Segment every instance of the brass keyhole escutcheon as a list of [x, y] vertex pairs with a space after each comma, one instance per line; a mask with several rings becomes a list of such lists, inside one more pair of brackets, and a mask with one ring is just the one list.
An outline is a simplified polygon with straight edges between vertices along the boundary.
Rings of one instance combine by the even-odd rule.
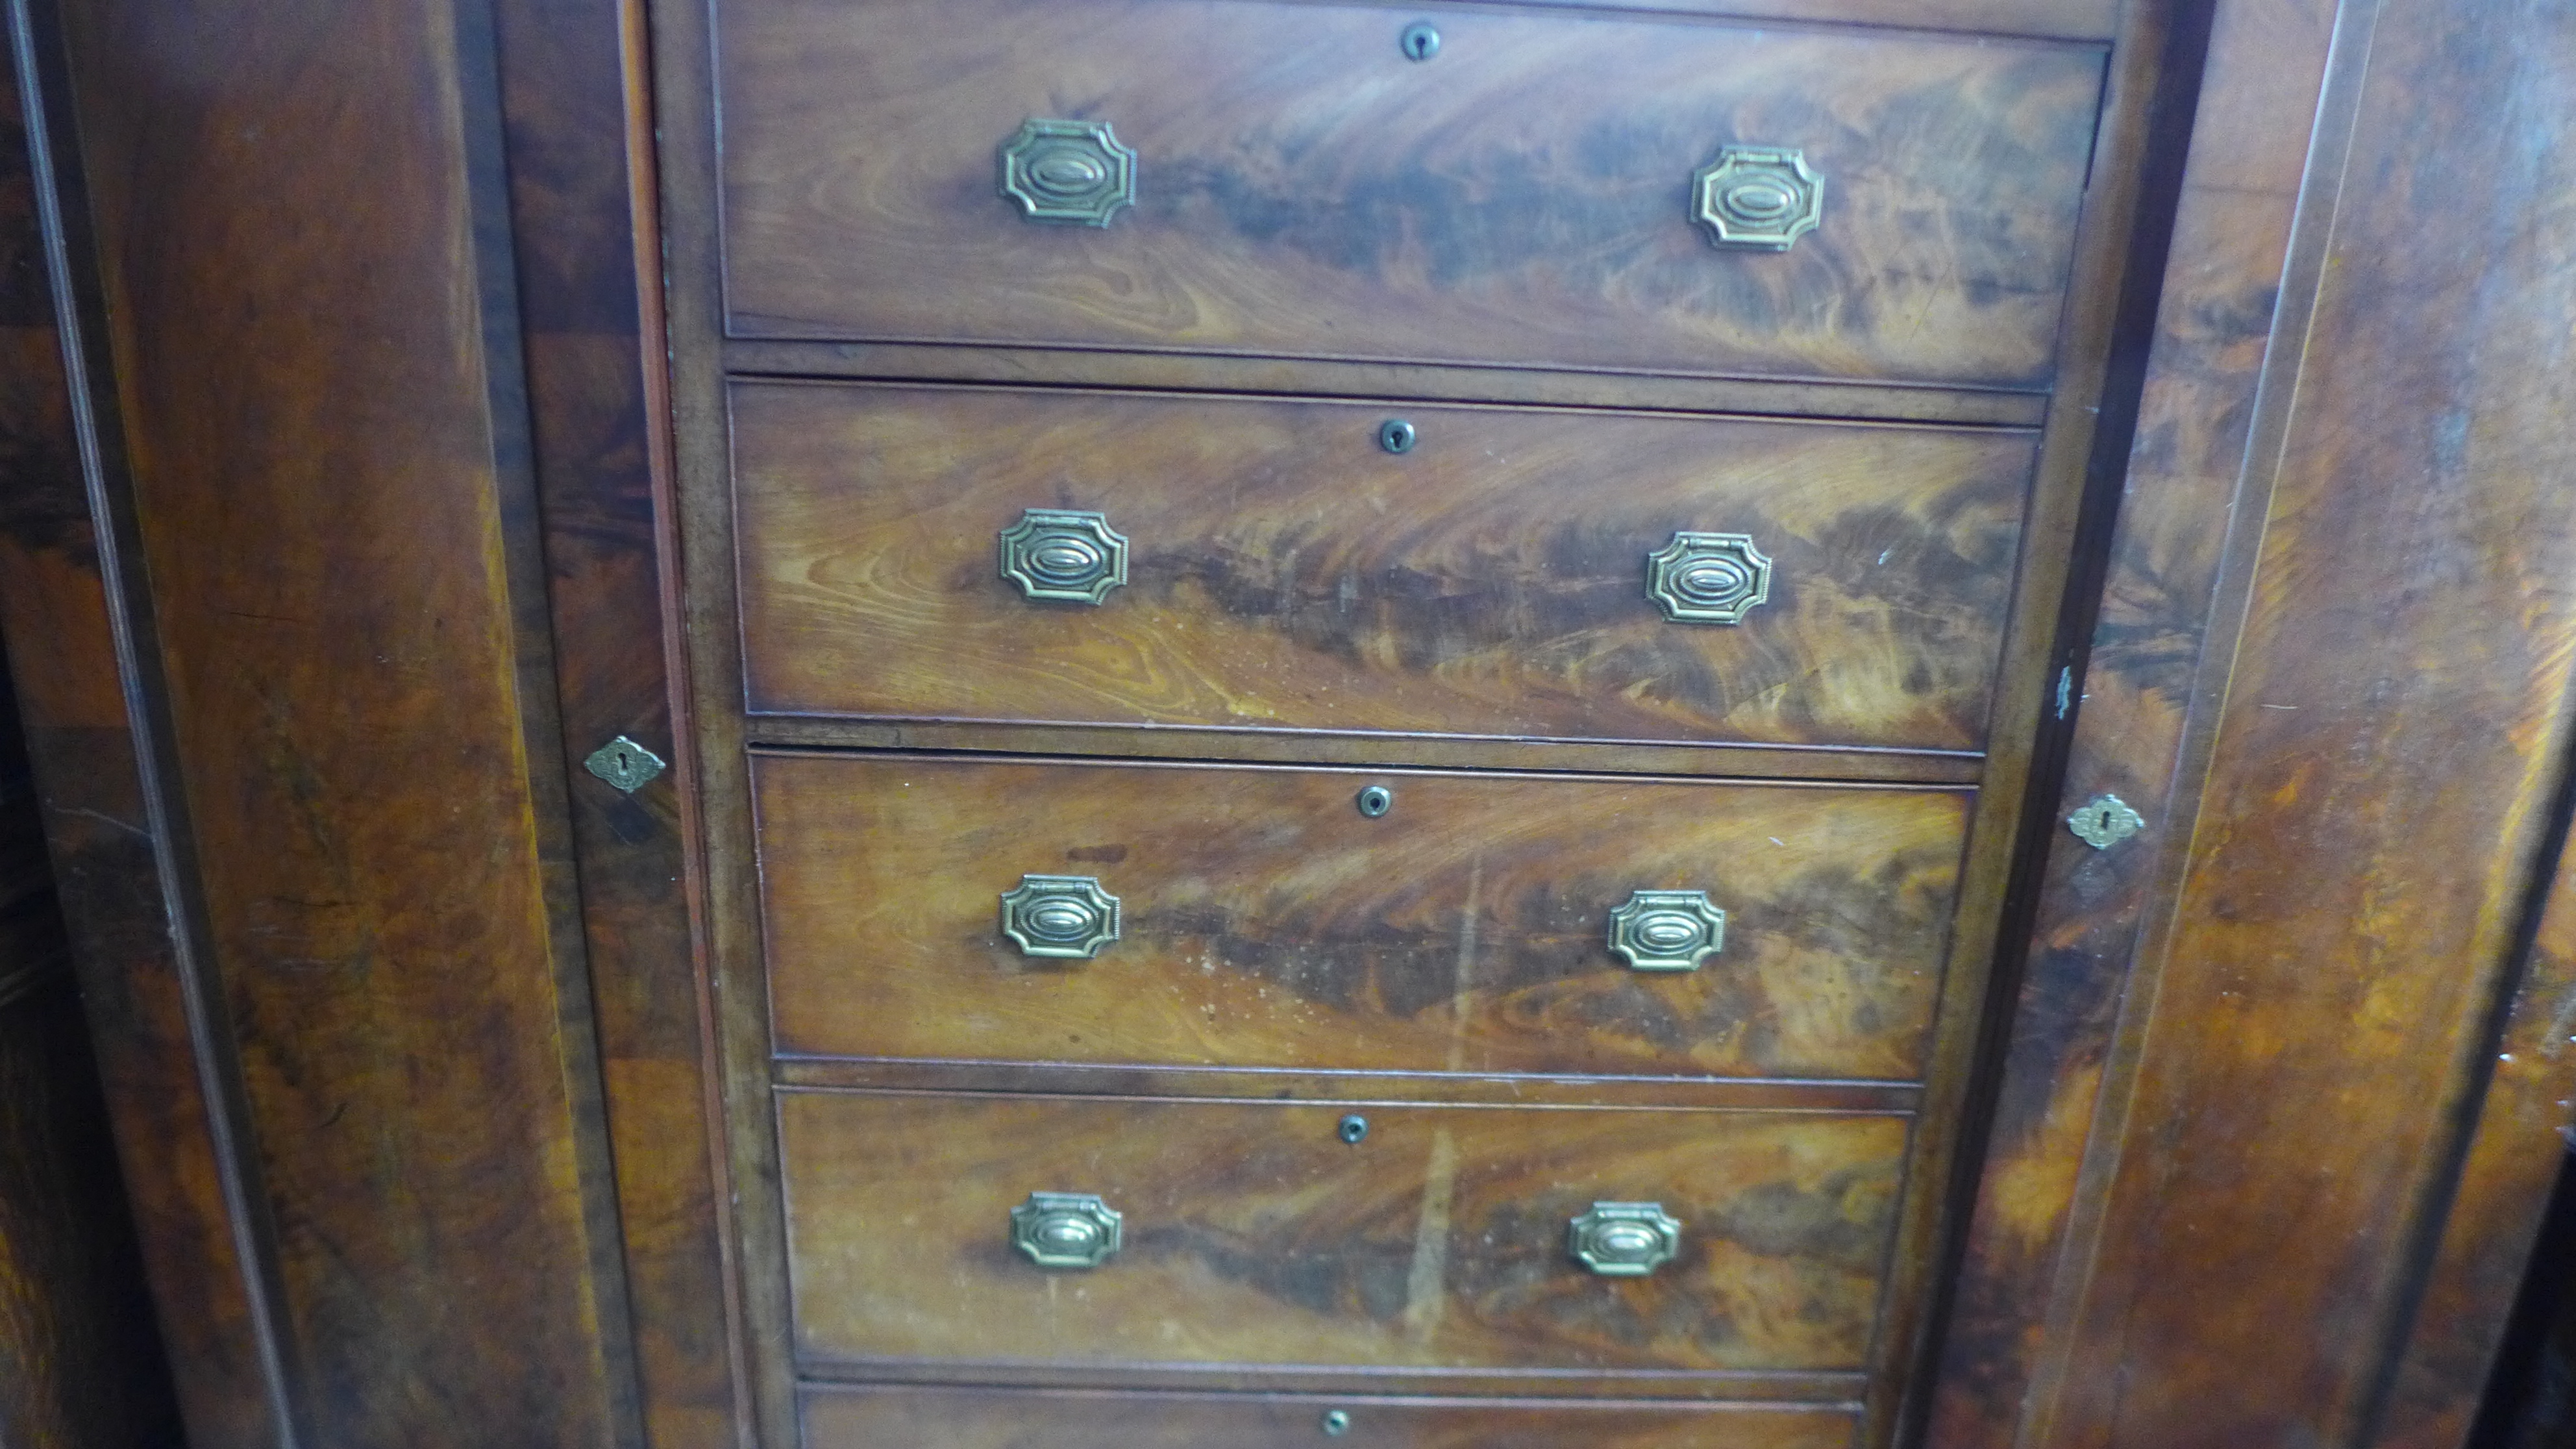
[[1438, 54], [1442, 43], [1439, 31], [1428, 22], [1417, 22], [1406, 26], [1400, 36], [1400, 49], [1407, 58], [1418, 63], [1430, 61]]
[[1377, 434], [1380, 447], [1389, 454], [1402, 455], [1411, 452], [1418, 442], [1418, 433], [1415, 425], [1405, 419], [1391, 418], [1381, 424]]
[[1351, 1417], [1347, 1412], [1338, 1409], [1327, 1411], [1322, 1417], [1320, 1426], [1323, 1433], [1329, 1437], [1344, 1437], [1350, 1432], [1352, 1425]]
[[2068, 818], [2068, 826], [2078, 837], [2097, 850], [2104, 850], [2137, 833], [2145, 824], [2144, 817], [2115, 794], [2104, 794], [2085, 804]]
[[1340, 1140], [1349, 1145], [1357, 1145], [1367, 1138], [1371, 1126], [1363, 1115], [1351, 1114], [1342, 1117], [1336, 1130]]
[[1361, 790], [1356, 797], [1357, 808], [1364, 817], [1372, 819], [1382, 818], [1390, 812], [1393, 804], [1392, 792], [1383, 786], [1372, 785]]

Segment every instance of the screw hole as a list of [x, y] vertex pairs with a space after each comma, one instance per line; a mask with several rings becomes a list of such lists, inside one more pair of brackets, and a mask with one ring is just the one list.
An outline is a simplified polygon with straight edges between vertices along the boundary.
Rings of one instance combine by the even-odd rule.
[[1365, 1117], [1357, 1114], [1343, 1116], [1338, 1126], [1338, 1136], [1345, 1144], [1356, 1145], [1365, 1139], [1371, 1129]]
[[1401, 455], [1413, 451], [1418, 439], [1417, 429], [1409, 421], [1399, 418], [1386, 420], [1378, 430], [1378, 441], [1383, 450], [1391, 454]]
[[1357, 808], [1364, 817], [1374, 819], [1383, 817], [1390, 812], [1393, 802], [1392, 792], [1384, 787], [1372, 785], [1361, 790], [1356, 797]]
[[1332, 1437], [1341, 1437], [1349, 1434], [1352, 1424], [1351, 1417], [1345, 1412], [1337, 1409], [1326, 1412], [1322, 1417], [1321, 1426], [1323, 1434]]

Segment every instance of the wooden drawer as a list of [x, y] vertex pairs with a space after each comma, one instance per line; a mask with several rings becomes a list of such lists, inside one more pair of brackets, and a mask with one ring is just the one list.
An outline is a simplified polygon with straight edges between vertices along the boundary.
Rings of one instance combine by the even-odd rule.
[[[723, 240], [728, 328], [735, 337], [974, 341], [1717, 374], [1890, 379], [2023, 389], [2047, 385], [2098, 104], [2104, 53], [2095, 45], [1715, 23], [1694, 17], [1439, 8], [1437, 58], [1415, 63], [1399, 50], [1413, 8], [1214, 0], [717, 0]], [[1821, 184], [1819, 224], [1782, 251], [1721, 249], [1692, 217], [1697, 175], [1728, 147], [1792, 149]], [[1133, 168], [1096, 146], [1086, 163], [1110, 186], [1125, 169], [1135, 198], [1104, 226], [1031, 222], [1002, 191], [1001, 150], [1032, 119], [1107, 124]]]
[[[1908, 1135], [1905, 1116], [1708, 1110], [1366, 1106], [1367, 1136], [1346, 1144], [1343, 1105], [786, 1090], [778, 1094], [797, 1352], [808, 1367], [929, 1359], [999, 1364], [1206, 1364], [1490, 1370], [1858, 1370], [1869, 1351]], [[1012, 1214], [1036, 1193], [1093, 1194], [1120, 1216], [1118, 1253], [1093, 1269], [1042, 1268], [1014, 1249]], [[1679, 1224], [1678, 1255], [1643, 1277], [1601, 1277], [1569, 1254], [1569, 1224], [1602, 1202], [1657, 1204]]]
[[[1970, 799], [1970, 791], [1243, 767], [761, 754], [753, 766], [776, 1044], [783, 1054], [1377, 1070], [1917, 1079], [1924, 1069]], [[1091, 959], [1031, 958], [1002, 934], [1002, 898], [1030, 876], [1089, 879], [1118, 902], [1118, 939]], [[1691, 970], [1634, 970], [1609, 950], [1610, 915], [1640, 890], [1702, 890], [1725, 916], [1720, 949]], [[1354, 802], [1372, 784], [1390, 790], [1392, 807], [1372, 820]]]
[[[1752, 421], [1600, 412], [918, 387], [749, 383], [731, 392], [747, 691], [754, 712], [1656, 741], [1725, 741], [1973, 750], [1983, 745], [2036, 441], [2028, 432]], [[1125, 542], [1124, 581], [1094, 603], [1031, 598], [1002, 574], [999, 538], [1035, 509], [1094, 513]], [[1650, 593], [1650, 561], [1684, 533], [1743, 537], [1767, 563], [1766, 598], [1733, 623], [1671, 619]], [[1390, 418], [1413, 425], [1412, 450], [1393, 455], [1378, 440]]]
[[[1377, 1449], [1836, 1449], [1853, 1445], [1858, 1418], [1843, 1406], [1633, 1405], [1443, 1399], [927, 1388], [907, 1386], [812, 1386], [799, 1396], [807, 1449], [1309, 1449], [1333, 1437]], [[1326, 1417], [1336, 1414], [1339, 1434], [1326, 1429]]]

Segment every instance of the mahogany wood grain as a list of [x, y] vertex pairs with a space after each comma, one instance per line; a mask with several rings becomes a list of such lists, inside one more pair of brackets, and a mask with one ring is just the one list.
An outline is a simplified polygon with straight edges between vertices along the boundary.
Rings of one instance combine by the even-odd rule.
[[1326, 1414], [1343, 1414], [1351, 1442], [1405, 1449], [1639, 1449], [1849, 1449], [1856, 1428], [1848, 1408], [1714, 1405], [1573, 1405], [1560, 1401], [1322, 1397], [890, 1387], [817, 1386], [800, 1397], [805, 1445], [812, 1449], [1172, 1449], [1308, 1449], [1320, 1439]]
[[1959, 30], [1982, 34], [2047, 36], [2072, 39], [2110, 40], [2118, 33], [2119, 0], [1522, 0], [1533, 6], [1586, 7], [1715, 15], [1737, 19], [1772, 19], [1823, 23]]
[[[1374, 1105], [1363, 1142], [1344, 1143], [1339, 1106], [793, 1091], [777, 1098], [802, 1361], [941, 1359], [1514, 1369], [1716, 1371], [1860, 1368], [1867, 1354], [1909, 1123], [1899, 1116]], [[1124, 1215], [1122, 1252], [1095, 1270], [1041, 1270], [1011, 1248], [1009, 1212], [1033, 1191], [1095, 1193]], [[1566, 1225], [1598, 1200], [1659, 1203], [1685, 1225], [1679, 1257], [1647, 1277], [1602, 1278], [1569, 1257]]]
[[1296, 1068], [1239, 1068], [947, 1059], [781, 1056], [771, 1067], [778, 1085], [945, 1091], [1009, 1090], [1050, 1094], [1259, 1098], [1278, 1101], [1360, 1101], [1388, 1099], [1477, 1105], [1654, 1106], [1860, 1112], [1915, 1112], [1925, 1093], [1918, 1083], [1865, 1080], [1723, 1077], [1575, 1076], [1520, 1073], [1378, 1072]]
[[1978, 785], [1994, 776], [1981, 753], [1777, 746], [1648, 745], [1546, 740], [1498, 740], [1440, 736], [1173, 726], [1001, 725], [968, 721], [930, 722], [766, 715], [753, 722], [754, 739], [761, 745], [793, 748], [946, 751], [1150, 759], [1201, 758], [1257, 763], [1303, 763], [1364, 767], [1532, 771], [1564, 773], [1707, 775], [1720, 767], [1730, 776], [1849, 783]]
[[[2492, 1053], [2492, 1070], [2478, 1092], [2477, 1117], [2454, 1178], [2434, 1188], [2449, 1198], [2424, 1283], [2370, 1443], [2389, 1449], [2450, 1449], [2467, 1441], [2506, 1340], [2508, 1315], [2500, 1309], [2516, 1303], [2526, 1280], [2566, 1282], [2570, 1266], [2564, 1259], [2534, 1256], [2545, 1240], [2547, 1210], [2576, 1143], [2576, 859], [2562, 843], [2540, 902], [2534, 934]], [[2562, 1344], [2570, 1339], [2564, 1325], [2553, 1331]]]
[[181, 1441], [180, 1419], [99, 1090], [96, 1061], [72, 980], [57, 959], [55, 968], [0, 1005], [0, 1440], [17, 1449], [152, 1449]]
[[[783, 1053], [1378, 1070], [1915, 1079], [1922, 1072], [1970, 797], [1959, 791], [1827, 789], [1684, 782], [761, 754], [754, 764], [776, 1043]], [[1121, 901], [1122, 937], [1091, 961], [1030, 960], [998, 932], [999, 898], [1027, 874], [1089, 876]], [[1640, 889], [1702, 889], [1727, 913], [1723, 949], [1690, 972], [1635, 972], [1607, 950], [1608, 914]], [[1371, 784], [1392, 790], [1390, 812], [1370, 820], [1354, 801]]]
[[[2569, 307], [2567, 176], [2551, 145], [2576, 101], [2576, 37], [2549, 6], [2284, 3], [2222, 8], [2159, 345], [2139, 454], [2065, 806], [2114, 787], [2149, 815], [2149, 832], [2100, 856], [2061, 838], [2041, 916], [2023, 1023], [1962, 1304], [1981, 1328], [1956, 1378], [1973, 1387], [1933, 1443], [2108, 1446], [2387, 1442], [2382, 1433], [2460, 1410], [2480, 1385], [2459, 1367], [2386, 1397], [2437, 1236], [2535, 858], [2566, 753], [2575, 530], [2565, 496], [2563, 318]], [[2443, 226], [2413, 224], [2438, 194]]]
[[475, 5], [218, 3], [180, 8], [109, 0], [66, 12], [124, 465], [105, 485], [128, 501], [148, 586], [150, 674], [167, 676], [156, 749], [168, 751], [206, 964], [221, 985], [220, 1052], [233, 1055], [274, 1258], [251, 1266], [278, 1294], [280, 1355], [298, 1439], [315, 1444], [606, 1443], [629, 1431], [622, 1282], [576, 932], [532, 495], [528, 486], [487, 12]]
[[[1396, 42], [1413, 11], [1375, 6], [1166, 0], [726, 0], [717, 6], [728, 330], [742, 337], [986, 341], [1727, 374], [1883, 378], [2024, 389], [2046, 388], [2102, 80], [2099, 46], [1737, 26], [1630, 14], [1444, 10], [1437, 59], [1409, 61]], [[1032, 116], [1105, 120], [1139, 156], [1135, 206], [1105, 229], [1027, 223], [996, 190], [996, 148]], [[1727, 143], [1798, 148], [1825, 179], [1823, 224], [1784, 254], [1715, 250], [1687, 217], [1691, 176]]]
[[[1508, 736], [1974, 749], [1982, 743], [2033, 457], [2031, 435], [1488, 408], [901, 387], [738, 384], [732, 398], [748, 695], [754, 712], [1241, 726]], [[1097, 605], [1026, 600], [998, 571], [995, 539], [1030, 507], [1099, 511], [1129, 542], [1128, 583]], [[1768, 601], [1735, 625], [1668, 621], [1646, 592], [1646, 560], [1682, 530], [1746, 534], [1772, 562]], [[1414, 423], [1419, 442], [1397, 456], [1376, 441], [1390, 416]]]
[[548, 567], [563, 757], [578, 761], [619, 735], [636, 739], [675, 767], [630, 795], [585, 771], [573, 772], [567, 806], [580, 861], [582, 917], [616, 1179], [645, 1442], [659, 1449], [709, 1449], [738, 1442], [737, 1372], [716, 1136], [706, 1113], [713, 1049], [697, 960], [687, 845], [696, 838], [688, 744], [674, 717], [678, 642], [674, 541], [650, 149], [640, 0], [499, 0], [494, 9], [534, 466]]
[[1393, 363], [930, 342], [900, 343], [796, 340], [730, 340], [719, 346], [724, 367], [733, 375], [799, 378], [905, 379], [1010, 385], [1063, 385], [1372, 399], [1401, 398], [1442, 401], [1693, 411], [1892, 422], [2034, 427], [2049, 415], [2049, 394], [1964, 389], [1913, 384], [1749, 378], [1713, 378], [1454, 364]]
[[[13, 59], [0, 84], [0, 318], [0, 619], [60, 902], [115, 1139], [126, 1209], [137, 1233], [170, 1379], [191, 1442], [203, 1449], [272, 1447], [289, 1431], [246, 1179], [225, 1073], [208, 1070], [203, 1012], [212, 993], [186, 924], [173, 909], [174, 876], [162, 789], [121, 668], [119, 638], [136, 624], [132, 545], [89, 509], [81, 431], [98, 424], [106, 363], [82, 324], [96, 319], [48, 276], [76, 252], [60, 221], [79, 227], [78, 178], [58, 38], [39, 12], [12, 6]], [[123, 1407], [143, 1422], [166, 1416], [137, 1351], [122, 1366], [147, 1381], [123, 1386]], [[79, 402], [70, 381], [66, 342], [83, 370]]]
[[[106, 1104], [79, 999], [14, 700], [0, 687], [0, 1441], [18, 1449], [148, 1449], [180, 1439], [178, 1407], [117, 1165]], [[3, 143], [17, 146], [23, 182], [24, 139], [11, 133]]]

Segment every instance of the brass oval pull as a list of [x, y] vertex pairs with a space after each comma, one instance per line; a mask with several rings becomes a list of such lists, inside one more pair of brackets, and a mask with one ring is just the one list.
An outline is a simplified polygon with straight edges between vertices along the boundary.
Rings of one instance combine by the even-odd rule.
[[1647, 556], [1647, 593], [1670, 621], [1737, 625], [1754, 608], [1767, 603], [1773, 565], [1746, 534], [1676, 532], [1665, 547]]
[[1103, 891], [1095, 878], [1024, 874], [1019, 887], [1001, 896], [1001, 932], [1016, 944], [1023, 955], [1034, 958], [1089, 959], [1120, 938], [1120, 899]]
[[1117, 211], [1135, 202], [1137, 154], [1117, 140], [1108, 123], [1031, 117], [999, 150], [1001, 193], [1020, 207], [1027, 221], [1108, 227]]
[[1784, 252], [1820, 223], [1823, 179], [1807, 167], [1799, 150], [1772, 147], [1726, 146], [1715, 159], [1693, 174], [1692, 220], [1706, 231], [1712, 244], [1722, 248]]
[[1040, 1267], [1086, 1269], [1097, 1267], [1120, 1250], [1124, 1218], [1095, 1195], [1037, 1191], [1011, 1212], [1012, 1245]]
[[1569, 1253], [1598, 1276], [1643, 1277], [1678, 1255], [1683, 1224], [1666, 1213], [1658, 1203], [1595, 1202], [1590, 1210], [1569, 1223]]
[[1609, 913], [1609, 951], [1625, 959], [1633, 970], [1661, 972], [1694, 971], [1702, 959], [1723, 950], [1726, 913], [1713, 905], [1705, 892], [1697, 890], [1635, 890], [1627, 902]]
[[1019, 521], [998, 535], [1000, 573], [1029, 599], [1100, 604], [1111, 590], [1127, 583], [1128, 541], [1108, 526], [1102, 513], [1074, 510], [1024, 509]]

